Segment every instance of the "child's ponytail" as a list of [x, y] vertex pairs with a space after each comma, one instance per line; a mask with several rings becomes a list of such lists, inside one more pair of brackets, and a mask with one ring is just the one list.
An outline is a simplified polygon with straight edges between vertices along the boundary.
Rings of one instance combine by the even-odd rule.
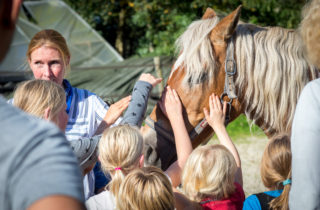
[[279, 197], [275, 198], [269, 203], [270, 209], [281, 210], [285, 210], [289, 209], [288, 206], [289, 193], [291, 185], [291, 156], [290, 140], [289, 135], [283, 134], [277, 136], [270, 140], [265, 150], [262, 158], [261, 169], [261, 177], [264, 184], [267, 188], [275, 190], [279, 190], [283, 189], [283, 191]]
[[291, 169], [290, 172], [286, 180], [285, 180], [281, 183], [283, 186], [283, 191], [280, 196], [274, 199], [269, 203], [270, 209], [277, 210], [288, 210], [289, 208], [288, 204], [289, 198], [289, 194], [291, 187]]
[[135, 128], [128, 125], [120, 125], [108, 129], [104, 132], [99, 144], [99, 158], [101, 162], [101, 167], [103, 171], [110, 174], [112, 178], [107, 186], [109, 191], [115, 196], [117, 196], [121, 184], [128, 173], [135, 168], [139, 167], [140, 160], [143, 150], [143, 139], [138, 129]]

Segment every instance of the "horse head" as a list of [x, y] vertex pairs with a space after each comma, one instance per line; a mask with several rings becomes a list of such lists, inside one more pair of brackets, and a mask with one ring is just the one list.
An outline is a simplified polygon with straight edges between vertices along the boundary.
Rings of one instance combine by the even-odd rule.
[[[205, 142], [213, 135], [213, 131], [203, 120], [204, 116], [203, 108], [208, 106], [209, 97], [213, 92], [228, 102], [228, 123], [243, 113], [251, 120], [263, 129], [267, 135], [271, 136], [276, 133], [290, 131], [296, 103], [302, 89], [307, 82], [316, 78], [317, 70], [308, 63], [304, 55], [300, 37], [296, 31], [275, 27], [261, 27], [250, 24], [238, 24], [241, 10], [241, 5], [237, 9], [221, 20], [212, 9], [208, 8], [201, 19], [192, 23], [176, 42], [179, 55], [168, 79], [167, 84], [177, 91], [184, 107], [184, 118], [187, 129], [191, 137], [193, 148]], [[176, 158], [175, 145], [172, 130], [168, 120], [157, 104], [150, 115], [146, 120], [146, 125], [142, 129], [145, 141], [145, 156], [146, 164], [156, 165], [166, 169]]]

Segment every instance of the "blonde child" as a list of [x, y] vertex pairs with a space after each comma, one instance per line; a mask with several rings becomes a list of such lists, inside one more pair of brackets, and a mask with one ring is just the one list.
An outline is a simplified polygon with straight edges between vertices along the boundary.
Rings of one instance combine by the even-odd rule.
[[[144, 158], [143, 153], [143, 139], [139, 131], [135, 128], [128, 125], [121, 125], [116, 127], [110, 128], [104, 132], [101, 140], [99, 144], [99, 157], [103, 171], [111, 173], [112, 181], [107, 185], [107, 190], [89, 199], [86, 203], [87, 209], [114, 209], [116, 206], [116, 198], [120, 199], [119, 189], [124, 179], [129, 173], [135, 169], [143, 167]], [[185, 127], [182, 115], [182, 108], [180, 100], [176, 92], [169, 87], [164, 97], [163, 106], [164, 107], [172, 126], [175, 138], [178, 160], [169, 167], [165, 172], [170, 181], [172, 186], [175, 187], [180, 184], [180, 177], [182, 169], [189, 155], [192, 151], [192, 145]], [[162, 199], [159, 196], [158, 199]]]
[[15, 90], [13, 104], [22, 110], [30, 114], [44, 119], [52, 122], [55, 124], [64, 132], [68, 121], [68, 116], [65, 111], [66, 107], [65, 97], [65, 93], [62, 87], [50, 81], [38, 80], [31, 80], [22, 83], [18, 85], [17, 89]]
[[[55, 124], [64, 134], [68, 120], [68, 116], [66, 112], [66, 100], [65, 93], [62, 87], [55, 83], [51, 81], [41, 80], [29, 80], [18, 85], [18, 86], [14, 94], [13, 102], [15, 106], [26, 112], [30, 114], [46, 120], [50, 121]], [[71, 141], [69, 142], [74, 152], [77, 157], [82, 171], [84, 175], [88, 173], [93, 167], [97, 160], [97, 156], [96, 152], [99, 139], [97, 138], [83, 138], [85, 139]]]
[[133, 170], [130, 174], [128, 174], [121, 185], [119, 192], [119, 195], [117, 199], [117, 210], [128, 210], [133, 209], [146, 210], [150, 209], [157, 210], [165, 210], [174, 209], [174, 197], [172, 187], [170, 182], [166, 176], [161, 169], [154, 167], [150, 166], [150, 167], [141, 168]]
[[210, 111], [204, 109], [205, 117], [208, 123], [214, 130], [220, 142], [220, 145], [209, 145], [201, 146], [194, 150], [188, 159], [182, 174], [182, 189], [186, 196], [193, 201], [197, 202], [201, 205], [203, 209], [242, 209], [243, 202], [245, 198], [242, 186], [242, 182], [241, 161], [237, 150], [227, 132], [224, 124], [227, 105], [224, 102], [223, 111], [219, 98], [213, 94], [209, 97], [209, 103]]
[[266, 192], [250, 195], [245, 201], [243, 209], [271, 209], [288, 210], [289, 193], [291, 185], [291, 157], [290, 140], [289, 136], [285, 134], [282, 134], [275, 137], [269, 141], [267, 146], [264, 152], [261, 163], [261, 178], [265, 187], [271, 190]]

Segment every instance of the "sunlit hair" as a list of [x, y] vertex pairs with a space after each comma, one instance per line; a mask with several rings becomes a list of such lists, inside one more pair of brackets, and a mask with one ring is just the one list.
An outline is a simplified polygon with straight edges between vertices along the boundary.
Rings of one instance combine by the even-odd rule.
[[118, 193], [120, 185], [126, 175], [133, 169], [138, 167], [139, 161], [142, 154], [143, 148], [143, 138], [138, 129], [128, 125], [120, 125], [108, 129], [104, 132], [101, 139], [99, 143], [99, 158], [101, 162], [101, 167], [103, 171], [107, 173], [110, 172], [112, 179], [108, 185], [108, 189], [116, 196]]
[[136, 169], [128, 174], [124, 181], [121, 185], [117, 199], [117, 209], [122, 210], [174, 210], [175, 202], [171, 184], [166, 175], [159, 169], [155, 167], [147, 167], [140, 169]]
[[18, 107], [22, 110], [30, 114], [43, 118], [46, 109], [50, 108], [49, 120], [55, 119], [58, 114], [64, 107], [66, 98], [65, 93], [62, 87], [55, 83], [51, 81], [39, 80], [30, 80], [25, 82], [20, 83], [15, 91], [13, 101], [14, 105]]
[[63, 61], [64, 66], [66, 70], [66, 72], [69, 68], [67, 61], [69, 60], [71, 55], [70, 54], [65, 38], [58, 32], [54, 30], [50, 29], [46, 29], [39, 32], [34, 35], [29, 44], [28, 49], [26, 55], [28, 60], [31, 60], [31, 55], [33, 51], [43, 46], [48, 47], [55, 49], [59, 52], [61, 57]]
[[199, 147], [192, 152], [187, 161], [182, 173], [182, 187], [185, 194], [190, 199], [194, 201], [199, 202], [206, 197], [210, 197], [219, 200], [229, 197], [233, 193], [235, 189], [234, 183], [235, 179], [235, 175], [237, 167], [234, 158], [227, 148], [222, 145], [207, 145]]
[[285, 134], [280, 135], [275, 137], [269, 141], [267, 147], [266, 147], [262, 158], [261, 167], [261, 176], [263, 183], [267, 188], [272, 189], [284, 189], [280, 196], [272, 200], [270, 204], [271, 209], [278, 209], [285, 210], [289, 209], [288, 206], [289, 193], [291, 186], [290, 184], [283, 186], [282, 182], [288, 179], [291, 179], [291, 157], [292, 157], [290, 145], [290, 140], [289, 136]]
[[304, 7], [302, 15], [303, 20], [302, 21], [300, 27], [300, 32], [304, 41], [308, 56], [312, 63], [313, 62], [319, 69], [320, 67], [320, 0], [314, 0], [312, 1], [311, 1]]
[[[249, 24], [238, 24], [236, 31], [233, 36], [233, 40], [235, 40], [235, 56], [237, 67], [237, 71], [235, 82], [237, 95], [242, 104], [242, 107], [248, 119], [254, 123], [257, 121], [262, 123], [261, 127], [271, 134], [288, 131], [290, 130], [298, 97], [306, 83], [316, 78], [317, 73], [317, 69], [308, 62], [303, 52], [303, 48], [301, 38], [297, 32], [293, 30], [284, 29], [279, 27], [260, 27]], [[177, 41], [177, 49], [180, 54], [173, 70], [177, 71], [183, 67], [187, 70], [184, 80], [185, 87], [193, 87], [195, 83], [203, 83], [209, 80], [213, 81], [219, 70], [215, 60], [216, 55], [212, 48], [210, 37], [211, 31], [218, 22], [218, 16], [210, 19], [194, 21]]]
[[186, 83], [190, 83], [190, 85], [199, 83], [205, 78], [213, 78], [216, 71], [216, 66], [214, 58], [214, 52], [212, 48], [210, 39], [208, 35], [220, 20], [217, 16], [216, 17], [209, 19], [194, 21], [182, 35], [177, 39], [176, 44], [177, 48], [175, 53], [181, 53], [178, 58], [174, 65], [175, 70], [180, 67], [185, 67], [187, 74], [183, 81]]

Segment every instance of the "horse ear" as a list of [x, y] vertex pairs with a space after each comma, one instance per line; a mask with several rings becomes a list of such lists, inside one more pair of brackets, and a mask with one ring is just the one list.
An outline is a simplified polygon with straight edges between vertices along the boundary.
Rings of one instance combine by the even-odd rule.
[[214, 42], [219, 42], [228, 40], [232, 35], [235, 29], [236, 28], [240, 17], [241, 9], [242, 6], [240, 5], [237, 9], [227, 16], [220, 21], [212, 31], [210, 37], [211, 41]]
[[202, 20], [207, 19], [208, 19], [212, 18], [216, 16], [216, 14], [212, 8], [207, 8], [203, 16], [202, 15]]

